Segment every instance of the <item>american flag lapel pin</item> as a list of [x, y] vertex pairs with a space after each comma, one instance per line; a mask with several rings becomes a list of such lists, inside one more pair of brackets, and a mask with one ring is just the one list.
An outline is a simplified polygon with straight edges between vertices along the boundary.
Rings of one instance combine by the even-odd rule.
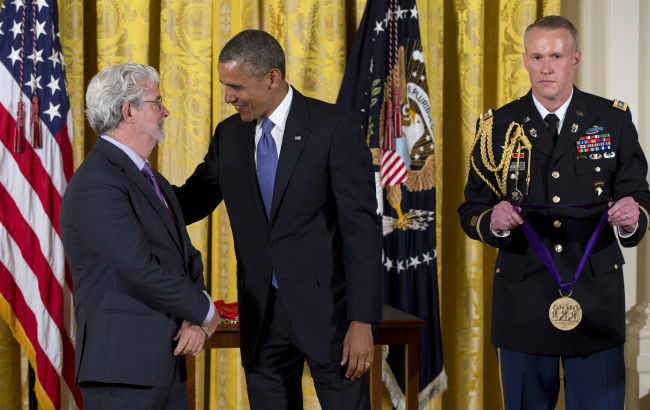
[[301, 140], [301, 136], [297, 135], [296, 137], [295, 135], [295, 140]]

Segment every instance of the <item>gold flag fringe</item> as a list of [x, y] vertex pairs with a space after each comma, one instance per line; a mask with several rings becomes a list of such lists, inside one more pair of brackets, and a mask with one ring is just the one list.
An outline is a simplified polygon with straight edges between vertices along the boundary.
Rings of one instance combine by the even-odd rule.
[[34, 348], [26, 334], [21, 324], [17, 318], [11, 306], [0, 292], [0, 314], [4, 319], [12, 331], [15, 338], [26, 353], [29, 361], [35, 372], [35, 387], [34, 389], [36, 397], [43, 410], [56, 410], [56, 409], [52, 401], [45, 391], [40, 382], [37, 369], [36, 360], [36, 356]]
[[[400, 388], [394, 375], [390, 367], [386, 361], [388, 354], [388, 345], [382, 345], [382, 379], [384, 384], [388, 390], [393, 406], [396, 410], [405, 410], [406, 405], [404, 394]], [[439, 375], [423, 390], [419, 393], [418, 402], [418, 406], [420, 410], [424, 408], [437, 396], [441, 394], [448, 389], [448, 379], [444, 367]]]

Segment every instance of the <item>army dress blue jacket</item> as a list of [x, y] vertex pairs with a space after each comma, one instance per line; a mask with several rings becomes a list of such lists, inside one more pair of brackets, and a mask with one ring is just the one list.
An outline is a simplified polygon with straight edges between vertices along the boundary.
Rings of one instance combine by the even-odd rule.
[[[491, 341], [497, 347], [516, 352], [558, 356], [579, 356], [618, 346], [625, 342], [625, 306], [623, 272], [624, 259], [616, 237], [618, 230], [607, 223], [572, 290], [571, 297], [582, 306], [582, 320], [576, 328], [566, 331], [555, 328], [549, 318], [549, 308], [559, 297], [559, 286], [528, 241], [521, 227], [512, 230], [509, 236], [502, 238], [492, 236], [490, 224], [492, 208], [501, 200], [472, 167], [464, 190], [465, 202], [458, 208], [462, 227], [469, 237], [499, 249], [494, 269]], [[519, 176], [515, 179], [516, 158], [511, 159], [507, 180], [507, 191], [517, 188], [523, 193], [523, 204], [581, 204], [632, 196], [640, 205], [639, 227], [631, 237], [619, 239], [624, 247], [636, 246], [644, 237], [648, 229], [650, 194], [646, 177], [648, 166], [627, 104], [584, 93], [575, 87], [555, 146], [533, 101], [532, 91], [494, 112], [492, 136], [494, 153], [497, 164], [503, 154], [506, 130], [513, 121], [523, 125], [524, 131], [532, 146], [532, 153], [525, 149], [519, 165]], [[607, 206], [594, 209], [558, 208], [541, 210], [523, 209], [523, 213], [552, 255], [564, 283], [572, 281], [589, 240]], [[495, 174], [488, 171], [483, 162], [480, 147], [477, 143], [472, 154], [480, 172], [496, 187]], [[594, 138], [605, 141], [597, 150], [585, 151], [579, 141]], [[528, 193], [525, 187], [530, 154], [530, 180]]]

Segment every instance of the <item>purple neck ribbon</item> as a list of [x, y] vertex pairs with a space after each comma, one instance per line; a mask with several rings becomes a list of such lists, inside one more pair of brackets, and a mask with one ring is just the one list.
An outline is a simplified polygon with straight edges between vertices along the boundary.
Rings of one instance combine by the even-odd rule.
[[[576, 271], [572, 281], [567, 283], [562, 282], [558, 269], [551, 254], [530, 224], [523, 215], [523, 214], [517, 211], [523, 220], [522, 228], [526, 237], [535, 251], [542, 261], [545, 266], [559, 284], [561, 292], [570, 292], [572, 284], [576, 282], [582, 271], [593, 249], [598, 238], [606, 225], [608, 216], [608, 208], [604, 213], [596, 229], [590, 238], [581, 261]], [[551, 208], [570, 207], [584, 209], [592, 209], [609, 203], [611, 201], [601, 201], [593, 203], [581, 204], [557, 205], [546, 205], [524, 204], [518, 206], [534, 209], [544, 209]]]

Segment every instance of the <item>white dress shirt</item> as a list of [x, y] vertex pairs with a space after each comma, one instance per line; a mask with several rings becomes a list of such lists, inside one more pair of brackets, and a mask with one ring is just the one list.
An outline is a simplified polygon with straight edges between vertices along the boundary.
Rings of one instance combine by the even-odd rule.
[[[289, 84], [287, 94], [282, 102], [268, 118], [274, 123], [274, 127], [272, 128], [271, 133], [276, 145], [277, 154], [279, 159], [285, 129], [289, 111], [291, 107], [293, 92], [292, 88]], [[262, 136], [262, 126], [263, 116], [256, 119], [254, 152], [255, 160], [255, 164], [257, 158], [256, 156], [257, 146]]]
[[554, 112], [552, 113], [547, 110], [536, 98], [533, 93], [533, 100], [536, 107], [542, 118], [545, 119], [548, 114], [555, 114], [559, 120], [557, 124], [558, 132], [558, 137], [559, 137], [566, 114], [569, 105], [572, 99], [573, 93], [573, 89], [571, 94], [567, 101]]
[[[138, 168], [141, 171], [148, 160], [142, 159], [142, 157], [130, 148], [116, 140], [107, 135], [101, 135], [101, 138], [112, 144], [124, 152], [134, 163]], [[203, 323], [206, 324], [210, 322], [214, 315], [215, 311], [215, 307], [213, 302], [209, 294], [205, 291], [203, 291], [210, 303], [209, 306], [209, 311]], [[169, 208], [163, 195], [164, 205]]]

